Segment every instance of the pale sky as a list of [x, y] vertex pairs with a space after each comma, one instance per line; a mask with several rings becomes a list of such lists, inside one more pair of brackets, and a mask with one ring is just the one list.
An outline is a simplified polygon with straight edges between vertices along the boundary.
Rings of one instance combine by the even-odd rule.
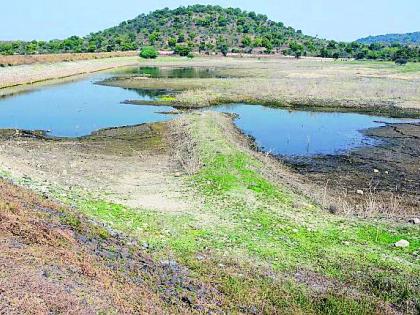
[[116, 25], [125, 20], [133, 18], [140, 14], [167, 7], [174, 8], [182, 5], [186, 6], [192, 4], [216, 4], [225, 7], [238, 7], [242, 9], [268, 15], [270, 19], [301, 30], [307, 35], [317, 35], [322, 38], [349, 41], [370, 35], [376, 35], [388, 33], [402, 33], [420, 31], [420, 0], [354, 0], [350, 1], [330, 0], [255, 0], [227, 1], [223, 0], [207, 1], [189, 1], [175, 0], [171, 1], [155, 0], [151, 1], [137, 0], [24, 0], [0, 0], [0, 40], [22, 39], [22, 40], [63, 38], [73, 35], [81, 36]]

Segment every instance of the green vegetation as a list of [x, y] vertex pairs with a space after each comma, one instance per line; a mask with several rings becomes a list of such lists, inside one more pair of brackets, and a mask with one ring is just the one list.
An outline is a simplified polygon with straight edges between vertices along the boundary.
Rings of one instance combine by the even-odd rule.
[[203, 53], [221, 53], [225, 55], [230, 52], [243, 53], [271, 53], [276, 52], [296, 56], [316, 56], [332, 58], [350, 58], [380, 60], [394, 60], [403, 58], [412, 61], [420, 61], [420, 48], [416, 46], [397, 44], [392, 45], [377, 43], [372, 43], [368, 45], [357, 42], [347, 43], [321, 39], [305, 35], [301, 31], [286, 26], [282, 23], [269, 20], [267, 16], [232, 8], [223, 8], [219, 6], [203, 5], [194, 5], [171, 10], [167, 8], [155, 11], [147, 15], [143, 14], [132, 20], [126, 21], [115, 27], [83, 37], [73, 36], [64, 40], [38, 41], [25, 42], [21, 41], [7, 42], [0, 42], [0, 54], [8, 55], [17, 54], [34, 54], [76, 52], [103, 52], [136, 50], [144, 46], [153, 46], [158, 49], [176, 50], [186, 56], [192, 51]]
[[[186, 178], [203, 202], [203, 206], [191, 212], [179, 213], [158, 212], [142, 209], [135, 209], [99, 200], [79, 200], [77, 206], [82, 212], [115, 228], [136, 237], [143, 242], [150, 253], [159, 258], [172, 257], [179, 263], [188, 267], [200, 281], [211, 280], [223, 297], [224, 308], [232, 313], [253, 308], [256, 313], [296, 312], [326, 314], [384, 313], [391, 307], [408, 312], [415, 310], [419, 301], [418, 281], [420, 273], [415, 254], [420, 245], [417, 227], [352, 219], [328, 214], [308, 201], [268, 180], [262, 175], [264, 164], [236, 144], [232, 139], [229, 129], [224, 129], [228, 118], [212, 113], [183, 117], [182, 125], [188, 125], [203, 166], [196, 174]], [[410, 246], [405, 249], [394, 248], [392, 244], [401, 239], [410, 240]]]
[[140, 52], [140, 57], [144, 58], [145, 59], [154, 59], [158, 57], [158, 53], [156, 49], [154, 47], [148, 46], [147, 47], [143, 47]]
[[188, 56], [192, 51], [192, 47], [184, 44], [178, 44], [177, 46], [176, 44], [175, 50], [174, 48], [175, 53], [181, 56]]

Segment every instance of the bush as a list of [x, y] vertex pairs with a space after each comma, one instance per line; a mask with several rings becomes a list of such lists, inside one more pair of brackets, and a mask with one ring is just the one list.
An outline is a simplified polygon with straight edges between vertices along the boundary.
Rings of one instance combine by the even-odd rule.
[[175, 49], [175, 53], [181, 56], [187, 56], [192, 52], [192, 48], [186, 45], [176, 45]]
[[188, 58], [193, 59], [195, 57], [193, 53], [191, 51], [187, 56]]
[[158, 53], [156, 49], [153, 47], [143, 47], [140, 52], [140, 57], [144, 58], [145, 59], [154, 59], [158, 57]]
[[407, 64], [408, 60], [405, 58], [397, 58], [395, 61], [396, 64], [399, 65], [403, 65]]

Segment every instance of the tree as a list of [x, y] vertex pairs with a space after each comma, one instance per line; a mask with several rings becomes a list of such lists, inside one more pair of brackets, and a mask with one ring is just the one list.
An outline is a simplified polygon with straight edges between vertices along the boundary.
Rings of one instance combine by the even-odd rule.
[[220, 48], [219, 48], [222, 54], [226, 57], [229, 51], [229, 49], [227, 45], [228, 44], [222, 44]]
[[292, 41], [289, 46], [292, 53], [296, 58], [300, 58], [303, 54], [304, 50], [304, 46], [301, 44], [295, 41]]
[[241, 44], [242, 42], [243, 47], [250, 47], [252, 45], [252, 41], [251, 37], [247, 36], [244, 36], [242, 39]]
[[[269, 52], [270, 51], [273, 49], [273, 46], [271, 42], [268, 38], [264, 37], [262, 40], [262, 46], [266, 48]], [[303, 51], [303, 47], [302, 45], [302, 49]]]
[[258, 37], [254, 39], [253, 46], [256, 47], [262, 47], [262, 38]]
[[172, 37], [171, 36], [168, 40], [168, 46], [172, 48], [174, 48], [176, 46], [177, 40], [176, 38]]
[[177, 44], [175, 48], [175, 53], [181, 56], [187, 56], [192, 52], [192, 48], [187, 45], [183, 44]]
[[144, 58], [145, 59], [154, 59], [158, 57], [158, 53], [156, 49], [154, 47], [148, 46], [147, 47], [143, 47], [140, 52], [140, 57]]
[[154, 45], [157, 40], [159, 40], [160, 34], [161, 33], [154, 31], [156, 32], [154, 32], [149, 36], [149, 40], [150, 44]]
[[178, 40], [177, 41], [178, 43], [182, 43], [185, 42], [185, 35], [184, 33], [180, 33], [178, 36]]
[[229, 51], [229, 47], [228, 47], [226, 39], [222, 37], [219, 37], [217, 40], [217, 47], [224, 56], [228, 56], [227, 55]]

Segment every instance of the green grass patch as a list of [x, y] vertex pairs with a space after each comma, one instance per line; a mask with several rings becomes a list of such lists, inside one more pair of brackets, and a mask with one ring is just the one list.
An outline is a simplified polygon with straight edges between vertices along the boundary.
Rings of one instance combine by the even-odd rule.
[[[254, 157], [230, 142], [220, 129], [215, 114], [187, 116], [204, 166], [197, 173], [189, 178], [192, 190], [204, 199], [204, 205], [187, 213], [172, 213], [141, 209], [134, 209], [105, 201], [86, 198], [77, 200], [77, 207], [87, 215], [148, 244], [147, 249], [155, 257], [172, 257], [192, 270], [195, 277], [213, 282], [227, 299], [230, 312], [258, 312], [263, 313], [286, 312], [296, 312], [326, 314], [371, 314], [377, 312], [380, 302], [393, 304], [400, 308], [410, 304], [411, 310], [419, 300], [418, 280], [420, 276], [420, 268], [414, 255], [420, 246], [418, 228], [409, 226], [335, 216], [325, 212], [301, 197], [267, 180], [262, 174], [263, 164]], [[293, 275], [296, 270], [305, 270], [328, 283], [335, 284], [318, 294], [310, 284], [298, 283]], [[411, 247], [404, 249], [395, 248], [391, 245], [401, 239], [408, 239]], [[351, 289], [358, 293], [353, 296], [344, 296], [335, 286]]]

